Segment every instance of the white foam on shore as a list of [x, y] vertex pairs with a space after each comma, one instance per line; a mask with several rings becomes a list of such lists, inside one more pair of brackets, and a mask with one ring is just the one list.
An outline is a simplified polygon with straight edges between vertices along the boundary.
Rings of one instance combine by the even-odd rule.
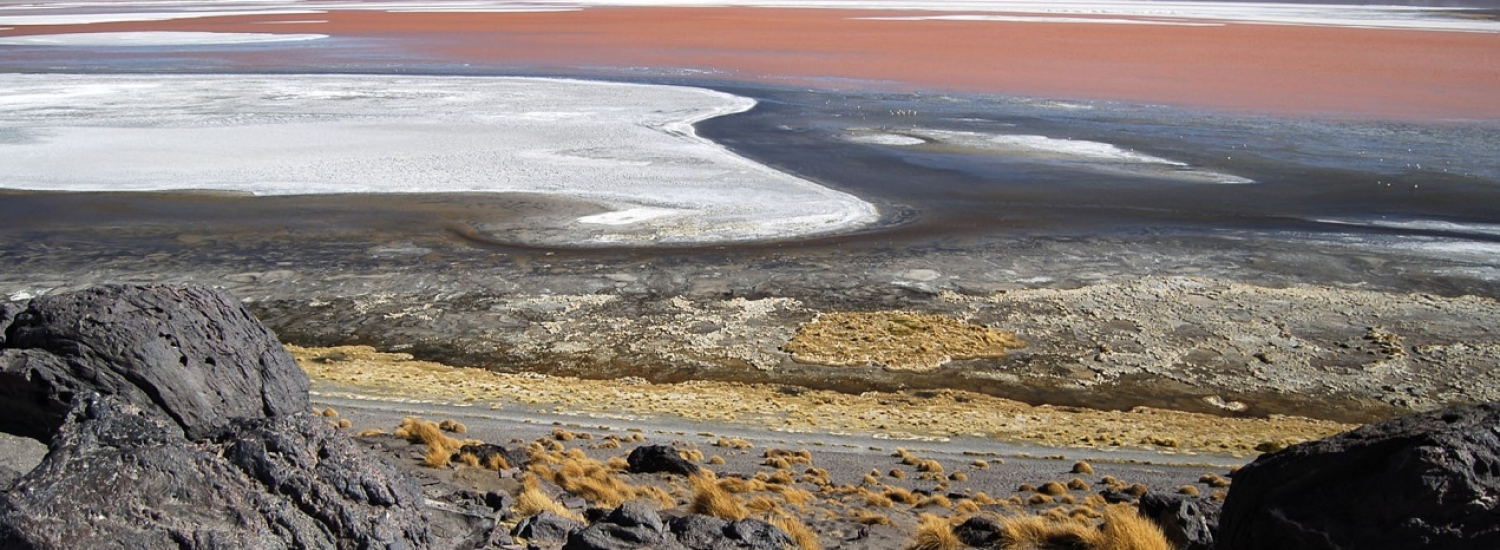
[[1092, 18], [1086, 17], [1022, 16], [992, 15], [941, 15], [939, 16], [880, 17], [860, 17], [851, 19], [870, 21], [955, 21], [978, 22], [1012, 22], [1058, 24], [1098, 24], [1133, 25], [1190, 26], [1196, 27], [1213, 26], [1223, 26], [1225, 23], [1203, 22], [1175, 21], [1152, 19]]
[[[0, 187], [31, 190], [106, 191], [206, 190], [260, 194], [511, 192], [559, 195], [606, 204], [613, 212], [585, 217], [549, 233], [547, 244], [693, 244], [789, 238], [849, 230], [877, 221], [877, 210], [869, 203], [740, 157], [694, 134], [692, 122], [752, 108], [751, 99], [698, 88], [522, 78], [348, 76], [145, 76], [0, 74], [0, 117], [18, 138], [0, 144]], [[552, 113], [538, 118], [517, 117], [515, 113]]]
[[1194, 168], [1186, 163], [1129, 150], [1112, 144], [1085, 140], [1054, 138], [1040, 135], [1002, 134], [918, 128], [912, 128], [894, 132], [865, 131], [852, 134], [849, 141], [899, 146], [935, 148], [945, 151], [1002, 156], [1032, 161], [1060, 163], [1090, 170], [1187, 182], [1225, 184], [1251, 184], [1253, 180], [1229, 174]]
[[1408, 230], [1441, 232], [1482, 236], [1500, 236], [1500, 224], [1460, 223], [1438, 220], [1385, 220], [1363, 219], [1343, 219], [1326, 218], [1310, 220], [1319, 223]]
[[329, 38], [324, 34], [233, 33], [209, 32], [179, 32], [152, 31], [148, 32], [113, 32], [49, 34], [0, 37], [0, 45], [19, 46], [113, 47], [143, 47], [221, 45], [234, 45], [308, 41]]

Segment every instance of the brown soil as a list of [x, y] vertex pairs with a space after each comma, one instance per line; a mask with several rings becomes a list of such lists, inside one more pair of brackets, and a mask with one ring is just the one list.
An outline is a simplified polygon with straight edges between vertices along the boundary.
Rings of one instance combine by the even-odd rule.
[[[332, 12], [316, 16], [327, 23], [296, 24], [296, 31], [378, 39], [412, 54], [479, 66], [551, 70], [656, 68], [702, 71], [725, 78], [832, 86], [853, 79], [862, 87], [912, 88], [1135, 101], [1265, 112], [1419, 118], [1500, 118], [1500, 64], [1482, 62], [1500, 50], [1500, 34], [1366, 29], [1231, 23], [1210, 27], [953, 21], [877, 21], [858, 18], [911, 13], [807, 9], [705, 8], [603, 8], [559, 13], [434, 13]], [[181, 31], [268, 32], [267, 22], [309, 19], [300, 15], [265, 16], [19, 28], [0, 32], [0, 36], [45, 33], [162, 30]], [[251, 70], [271, 64], [285, 66], [289, 58], [318, 56], [315, 44], [303, 49], [277, 49], [270, 53], [215, 54], [232, 66]]]
[[702, 381], [657, 385], [636, 379], [604, 381], [529, 374], [506, 374], [414, 360], [407, 354], [377, 352], [368, 347], [307, 348], [287, 346], [315, 383], [376, 397], [487, 405], [497, 408], [517, 405], [582, 414], [658, 416], [717, 423], [737, 423], [797, 431], [883, 434], [895, 438], [978, 436], [1002, 441], [1058, 446], [1104, 448], [1140, 448], [1182, 452], [1209, 452], [1248, 456], [1258, 451], [1348, 430], [1352, 425], [1297, 417], [1231, 418], [1147, 408], [1119, 411], [1028, 405], [1019, 402], [957, 390], [864, 393], [860, 395], [798, 389], [789, 391], [781, 386]]

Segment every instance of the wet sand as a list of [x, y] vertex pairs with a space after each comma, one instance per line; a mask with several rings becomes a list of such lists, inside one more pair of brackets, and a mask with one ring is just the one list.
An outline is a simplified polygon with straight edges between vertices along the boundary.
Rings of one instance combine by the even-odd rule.
[[[912, 15], [908, 12], [743, 8], [596, 8], [579, 11], [539, 13], [395, 13], [360, 11], [26, 27], [0, 31], [0, 36], [52, 33], [152, 31], [266, 32], [289, 29], [377, 43], [359, 56], [341, 57], [336, 47], [311, 43], [290, 48], [154, 53], [171, 66], [209, 58], [221, 70], [242, 71], [317, 64], [332, 58], [348, 70], [379, 70], [401, 62], [438, 60], [467, 71], [524, 71], [613, 74], [698, 74], [745, 81], [767, 81], [830, 88], [946, 90], [1062, 98], [1102, 99], [1281, 114], [1432, 119], [1500, 119], [1500, 62], [1500, 34], [1234, 23], [1212, 26], [866, 19]], [[20, 52], [12, 63], [44, 65], [55, 51]], [[131, 56], [112, 52], [104, 58]]]

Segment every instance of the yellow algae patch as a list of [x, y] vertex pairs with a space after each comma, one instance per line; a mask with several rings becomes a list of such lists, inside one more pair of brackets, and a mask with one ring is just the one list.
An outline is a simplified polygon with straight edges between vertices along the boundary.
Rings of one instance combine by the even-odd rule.
[[882, 366], [890, 369], [922, 372], [934, 370], [951, 360], [1002, 357], [1010, 350], [1024, 347], [1025, 343], [1012, 333], [962, 321], [942, 315], [889, 311], [864, 313], [826, 313], [800, 326], [796, 334], [783, 348], [797, 361], [834, 366]]

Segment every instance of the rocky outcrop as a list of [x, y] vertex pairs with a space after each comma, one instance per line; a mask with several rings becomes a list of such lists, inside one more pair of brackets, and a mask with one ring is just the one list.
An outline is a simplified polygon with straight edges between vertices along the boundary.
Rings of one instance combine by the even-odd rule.
[[1153, 493], [1148, 493], [1141, 496], [1138, 503], [1138, 509], [1141, 515], [1155, 522], [1177, 550], [1211, 550], [1215, 549], [1214, 532], [1219, 520], [1220, 506], [1215, 502], [1201, 498]]
[[1236, 473], [1224, 507], [1217, 534], [1220, 550], [1278, 549], [1409, 549], [1413, 548], [1476, 549], [1500, 548], [1500, 402], [1476, 406], [1448, 409], [1366, 426], [1348, 433], [1297, 445], [1263, 456]]
[[795, 547], [793, 539], [783, 530], [763, 521], [752, 519], [733, 521], [702, 515], [690, 515], [673, 518], [666, 522], [644, 501], [631, 501], [615, 509], [585, 528], [573, 531], [567, 538], [563, 550], [619, 550], [642, 549], [683, 550], [779, 550]]
[[234, 419], [275, 417], [309, 410], [307, 379], [273, 334], [226, 292], [201, 287], [112, 285], [35, 299], [4, 326], [0, 352], [0, 431], [44, 440], [58, 430], [74, 397], [91, 392], [121, 396], [125, 401], [165, 414], [191, 438], [208, 437]]
[[633, 473], [667, 473], [683, 475], [692, 475], [698, 473], [700, 469], [697, 465], [682, 458], [674, 448], [666, 445], [648, 445], [635, 448], [627, 457], [628, 470]]
[[34, 300], [9, 321], [0, 361], [0, 429], [52, 442], [45, 458], [0, 499], [0, 548], [33, 549], [95, 548], [268, 549], [286, 548], [409, 549], [445, 546], [434, 540], [416, 483], [361, 450], [322, 420], [308, 413], [307, 379], [270, 332], [226, 294], [200, 287], [112, 286]]
[[584, 523], [547, 511], [524, 519], [511, 531], [511, 535], [533, 542], [556, 543], [565, 541], [571, 533], [584, 527]]

